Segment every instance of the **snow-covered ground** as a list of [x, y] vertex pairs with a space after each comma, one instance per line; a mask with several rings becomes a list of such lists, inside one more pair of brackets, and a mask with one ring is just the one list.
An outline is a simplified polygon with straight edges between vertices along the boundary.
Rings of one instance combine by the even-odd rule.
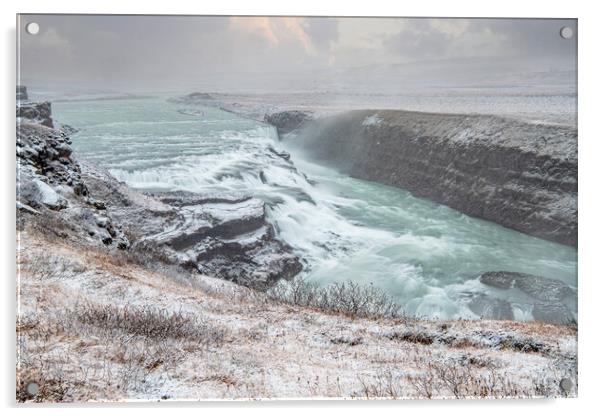
[[[19, 281], [17, 396], [23, 400], [32, 399], [23, 392], [31, 381], [40, 384], [38, 399], [62, 401], [107, 400], [306, 398], [332, 397], [345, 398], [467, 397], [478, 396], [508, 397], [576, 395], [577, 328], [515, 321], [433, 321], [413, 319], [360, 319], [275, 302], [264, 295], [222, 280], [199, 276], [188, 276], [142, 267], [123, 255], [92, 248], [75, 247], [60, 239], [50, 239], [27, 227], [20, 235], [18, 253]], [[559, 387], [562, 379], [569, 390], [565, 392]]]
[[577, 93], [569, 88], [561, 89], [543, 89], [521, 92], [514, 89], [477, 89], [429, 90], [420, 90], [403, 94], [362, 94], [321, 92], [307, 93], [302, 92], [283, 94], [272, 93], [260, 94], [232, 94], [214, 93], [210, 94], [218, 105], [227, 110], [253, 118], [263, 120], [263, 115], [283, 111], [298, 110], [312, 112], [318, 116], [359, 109], [381, 109], [444, 113], [479, 114], [503, 116], [535, 123], [555, 124], [571, 126], [576, 126], [577, 107]]

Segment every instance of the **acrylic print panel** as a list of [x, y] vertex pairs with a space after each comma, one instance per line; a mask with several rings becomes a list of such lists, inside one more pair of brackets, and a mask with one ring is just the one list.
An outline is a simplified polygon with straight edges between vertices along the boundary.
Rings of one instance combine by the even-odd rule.
[[16, 400], [40, 402], [219, 399], [572, 397], [577, 395], [577, 238], [576, 19], [489, 19], [67, 15], [22, 15], [18, 16], [17, 144], [18, 315]]

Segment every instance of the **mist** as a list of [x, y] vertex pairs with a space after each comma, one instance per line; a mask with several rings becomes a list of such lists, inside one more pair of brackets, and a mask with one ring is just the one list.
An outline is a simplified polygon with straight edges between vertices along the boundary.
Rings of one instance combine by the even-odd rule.
[[[570, 26], [576, 35], [577, 23], [575, 19], [459, 19], [393, 18], [257, 17], [195, 16], [54, 15], [19, 15], [19, 82], [35, 90], [166, 91], [271, 92], [318, 91], [353, 93], [403, 93], [430, 88], [559, 86], [575, 89], [576, 36], [568, 40], [558, 35], [561, 27]], [[40, 25], [41, 31], [35, 36], [25, 32], [26, 23], [34, 21]]]

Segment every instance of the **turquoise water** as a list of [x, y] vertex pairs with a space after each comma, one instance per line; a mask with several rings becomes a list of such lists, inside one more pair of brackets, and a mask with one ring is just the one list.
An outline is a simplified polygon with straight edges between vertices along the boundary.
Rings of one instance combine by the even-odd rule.
[[[76, 155], [109, 169], [115, 177], [136, 188], [158, 190], [185, 190], [195, 192], [244, 192], [263, 199], [268, 203], [268, 214], [280, 237], [291, 245], [304, 260], [306, 277], [323, 284], [347, 280], [378, 285], [396, 299], [408, 313], [441, 318], [475, 317], [466, 305], [467, 293], [482, 292], [510, 300], [518, 319], [530, 319], [531, 301], [515, 291], [501, 291], [482, 285], [478, 280], [479, 273], [498, 270], [525, 272], [562, 280], [573, 287], [577, 286], [576, 249], [525, 235], [490, 222], [469, 217], [445, 206], [414, 197], [406, 191], [349, 177], [327, 167], [318, 165], [277, 139], [276, 131], [270, 126], [212, 108], [190, 108], [156, 98], [150, 99], [55, 103], [53, 108], [55, 119], [81, 129], [72, 138]], [[268, 150], [269, 146], [292, 153], [292, 166]]]

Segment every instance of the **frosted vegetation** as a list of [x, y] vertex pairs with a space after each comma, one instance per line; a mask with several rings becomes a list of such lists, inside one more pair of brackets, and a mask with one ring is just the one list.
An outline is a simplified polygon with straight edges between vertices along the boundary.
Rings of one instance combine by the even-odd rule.
[[[403, 316], [387, 296], [377, 289], [349, 283], [321, 289], [298, 279], [286, 295], [277, 289], [266, 294], [223, 281], [160, 266], [148, 253], [117, 253], [91, 247], [82, 252], [49, 230], [60, 231], [56, 224], [46, 225], [42, 216], [22, 229], [23, 244], [19, 248], [20, 285], [18, 294], [21, 306], [17, 322], [17, 399], [21, 401], [55, 402], [143, 399], [159, 400], [330, 397], [367, 398], [445, 398], [573, 396], [577, 391], [570, 381], [576, 378], [576, 329], [538, 323], [487, 321], [428, 321]], [[40, 391], [32, 396], [26, 389], [32, 380], [40, 385]], [[569, 380], [569, 390], [560, 388], [561, 380]]]

